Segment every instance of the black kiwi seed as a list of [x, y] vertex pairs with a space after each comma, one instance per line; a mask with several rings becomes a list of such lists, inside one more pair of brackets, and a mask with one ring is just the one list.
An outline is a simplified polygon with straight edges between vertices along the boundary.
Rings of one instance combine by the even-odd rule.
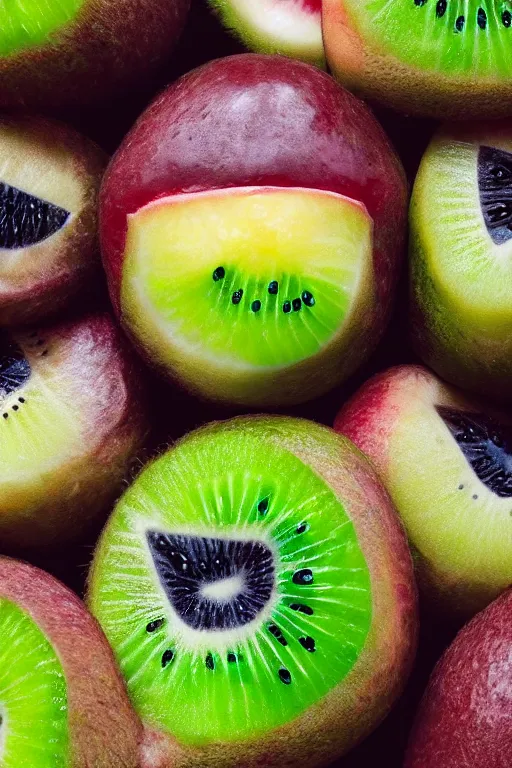
[[[458, 445], [466, 460], [480, 480], [491, 491], [501, 498], [512, 498], [512, 428], [508, 426], [501, 426], [484, 414], [458, 411], [450, 408], [438, 406], [437, 411]], [[473, 494], [473, 499], [477, 499], [479, 494]]]
[[256, 313], [257, 312], [259, 311], [261, 307], [261, 302], [258, 300], [256, 300], [252, 302], [251, 307], [252, 311]]
[[315, 643], [314, 639], [312, 637], [308, 636], [307, 637], [303, 637], [299, 638], [299, 642], [302, 646], [304, 648], [309, 652], [311, 653], [315, 651], [316, 650]]
[[483, 30], [485, 30], [487, 25], [487, 15], [484, 9], [480, 7], [478, 10], [477, 17], [477, 22], [479, 27]]
[[205, 664], [208, 669], [213, 670], [214, 670], [215, 666], [215, 663], [213, 657], [211, 653], [208, 653], [205, 659]]
[[0, 248], [12, 249], [29, 247], [44, 240], [54, 234], [65, 225], [70, 216], [69, 212], [57, 206], [40, 199], [0, 181]]
[[426, 0], [414, 0], [415, 5], [420, 7], [424, 5], [428, 1]]
[[289, 313], [291, 310], [291, 304], [289, 301], [285, 301], [283, 304], [283, 312], [285, 313]]
[[464, 488], [464, 484], [459, 484], [458, 489], [459, 490], [463, 490]]
[[174, 653], [172, 650], [168, 649], [163, 653], [161, 661], [162, 668], [164, 668], [173, 661], [174, 657]]
[[305, 305], [309, 307], [313, 307], [315, 304], [315, 300], [311, 292], [307, 291], [303, 291], [302, 296], [302, 300]]
[[237, 306], [240, 302], [242, 298], [243, 294], [243, 289], [239, 289], [233, 293], [232, 296], [232, 303]]
[[309, 569], [300, 569], [294, 573], [292, 579], [293, 583], [301, 585], [308, 585], [313, 583], [313, 572]]
[[[271, 597], [275, 584], [274, 554], [262, 541], [206, 537], [149, 531], [145, 532], [154, 567], [169, 602], [182, 621], [195, 630], [226, 630], [243, 626], [254, 620], [264, 608]], [[239, 575], [243, 575], [241, 589], [229, 599], [220, 601], [210, 597], [202, 591], [205, 585]]]
[[149, 622], [146, 627], [146, 632], [150, 633], [154, 632], [160, 628], [162, 627], [166, 620], [162, 618]]
[[8, 415], [9, 417], [8, 413], [4, 413], [2, 414], [4, 419], [8, 419]]
[[26, 402], [25, 398], [21, 397], [20, 398], [19, 396], [18, 401], [23, 404]]
[[291, 675], [289, 671], [285, 668], [280, 668], [278, 672], [279, 677], [284, 684], [289, 685], [291, 682]]
[[272, 295], [276, 295], [278, 292], [278, 282], [276, 281], [271, 281], [269, 284], [268, 289], [268, 293]]
[[442, 18], [446, 12], [447, 8], [447, 0], [438, 0], [436, 7], [436, 14], [437, 18]]
[[281, 645], [286, 646], [288, 645], [287, 641], [282, 632], [275, 624], [271, 624], [267, 627], [270, 634], [277, 639], [277, 640]]
[[236, 654], [232, 652], [228, 652], [227, 657], [228, 662], [231, 663], [235, 663], [237, 662], [237, 658]]
[[20, 389], [26, 383], [30, 376], [31, 370], [29, 363], [20, 347], [7, 336], [0, 336], [0, 399]]
[[502, 13], [502, 21], [503, 25], [507, 28], [510, 28], [512, 24], [512, 14], [510, 11], [506, 10]]
[[225, 270], [221, 265], [214, 270], [213, 275], [213, 280], [217, 282], [217, 281], [222, 280], [225, 276]]
[[301, 534], [309, 530], [309, 524], [305, 522], [303, 522], [297, 527], [296, 532], [297, 534]]
[[455, 23], [455, 27], [458, 32], [460, 32], [463, 30], [465, 23], [465, 17], [462, 15], [457, 18]]
[[289, 608], [292, 610], [302, 613], [306, 615], [313, 615], [313, 609], [306, 605], [302, 604], [292, 603], [294, 604], [290, 604]]
[[264, 515], [268, 512], [269, 504], [269, 498], [267, 497], [263, 499], [258, 503], [258, 512], [263, 515]]
[[297, 299], [293, 299], [292, 303], [293, 309], [294, 311], [298, 311], [301, 309], [302, 303], [301, 299], [299, 298], [295, 298]]

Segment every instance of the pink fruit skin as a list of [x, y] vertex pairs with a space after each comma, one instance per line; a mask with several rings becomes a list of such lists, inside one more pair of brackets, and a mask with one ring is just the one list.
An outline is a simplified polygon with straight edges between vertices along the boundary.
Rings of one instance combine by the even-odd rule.
[[71, 752], [70, 768], [137, 768], [139, 743], [141, 739], [141, 726], [131, 706], [111, 650], [99, 626], [76, 595], [47, 573], [27, 564], [0, 556], [0, 596], [13, 602], [30, 615], [51, 643], [61, 662], [67, 682]]
[[103, 257], [113, 303], [119, 312], [119, 297], [128, 215], [151, 201], [170, 195], [234, 187], [260, 186], [301, 187], [332, 191], [359, 201], [365, 205], [374, 223], [374, 258], [377, 292], [375, 325], [383, 324], [388, 313], [403, 246], [407, 198], [405, 178], [399, 161], [382, 129], [364, 104], [335, 83], [331, 77], [309, 65], [282, 57], [247, 54], [216, 60], [190, 73], [166, 90], [140, 118], [115, 155], [105, 177], [100, 198], [100, 233]]
[[412, 734], [404, 768], [510, 768], [512, 764], [512, 590], [503, 595], [478, 615], [462, 630], [436, 667], [422, 702]]
[[[389, 437], [396, 421], [400, 418], [401, 412], [396, 394], [402, 383], [412, 388], [415, 382], [428, 381], [433, 377], [428, 371], [420, 366], [397, 366], [375, 376], [363, 385], [349, 401], [345, 404], [337, 415], [334, 424], [335, 431], [348, 437], [364, 453], [368, 456], [381, 475], [386, 472]], [[392, 396], [393, 402], [388, 401]]]

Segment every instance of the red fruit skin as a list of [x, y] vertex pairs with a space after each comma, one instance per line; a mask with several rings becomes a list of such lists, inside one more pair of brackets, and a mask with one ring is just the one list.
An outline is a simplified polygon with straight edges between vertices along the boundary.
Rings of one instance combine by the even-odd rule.
[[75, 594], [47, 573], [30, 565], [0, 556], [0, 596], [12, 601], [29, 614], [51, 643], [61, 662], [67, 683], [71, 759], [68, 768], [138, 768], [138, 744], [142, 737], [142, 727], [130, 704], [126, 691], [111, 650], [98, 624]]
[[0, 59], [0, 107], [17, 106], [41, 107], [44, 111], [63, 106], [76, 106], [82, 108], [87, 105], [104, 102], [110, 93], [140, 84], [168, 56], [184, 25], [191, 0], [85, 0], [75, 19], [53, 34], [50, 42], [37, 48], [30, 48]]
[[435, 669], [421, 704], [411, 737], [404, 768], [509, 768], [512, 764], [512, 590], [501, 596], [477, 616], [460, 632]]
[[403, 246], [406, 216], [407, 190], [403, 169], [385, 134], [365, 105], [316, 68], [284, 57], [245, 54], [217, 60], [191, 72], [167, 89], [139, 119], [115, 155], [107, 171], [100, 196], [100, 236], [112, 301], [119, 313], [119, 298], [128, 215], [151, 201], [170, 195], [234, 187], [257, 186], [302, 187], [335, 192], [362, 202], [374, 221], [374, 258], [377, 293], [375, 326], [383, 324], [388, 313]]

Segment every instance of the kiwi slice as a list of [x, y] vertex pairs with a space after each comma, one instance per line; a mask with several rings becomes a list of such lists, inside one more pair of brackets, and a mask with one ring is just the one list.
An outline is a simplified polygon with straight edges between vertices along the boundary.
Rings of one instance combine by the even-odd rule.
[[0, 597], [0, 635], [3, 639], [0, 669], [0, 763], [3, 768], [17, 768], [22, 765], [38, 768], [66, 768], [69, 764], [69, 749], [67, 685], [61, 664], [54, 649], [32, 618], [13, 602]]
[[144, 412], [136, 386], [131, 380], [127, 357], [109, 315], [90, 315], [61, 325], [0, 335], [0, 536], [3, 551], [18, 552], [26, 548], [52, 546], [67, 538], [78, 538], [111, 501], [123, 479], [133, 455], [141, 445], [146, 431]]
[[[329, 749], [336, 750], [344, 739], [352, 740], [368, 720], [365, 716], [348, 737], [343, 731], [346, 703], [340, 691], [359, 661], [375, 628], [376, 604], [369, 563], [349, 509], [356, 497], [348, 486], [329, 482], [318, 469], [330, 465], [334, 476], [344, 462], [360, 462], [353, 449], [327, 429], [300, 420], [259, 417], [210, 426], [184, 438], [179, 445], [146, 468], [118, 504], [100, 542], [90, 576], [89, 603], [115, 651], [137, 711], [149, 727], [171, 735], [183, 746], [205, 749], [203, 765], [208, 765], [208, 747], [217, 744], [237, 744], [259, 740], [297, 719], [338, 690], [338, 705], [331, 700], [328, 718], [322, 708], [290, 737], [292, 754], [307, 731], [339, 729]], [[403, 628], [397, 634], [398, 656], [402, 653], [400, 636]], [[305, 765], [318, 764], [304, 754]], [[391, 574], [381, 572], [384, 585]], [[396, 608], [389, 604], [390, 618]]]
[[30, 0], [10, 0], [0, 4], [0, 56], [8, 57], [26, 49], [34, 48], [43, 44], [50, 37], [74, 18], [83, 4], [84, 0]]
[[262, 53], [279, 54], [287, 55], [325, 68], [325, 60], [323, 48], [321, 26], [321, 2], [316, 0], [263, 0], [256, 4], [250, 0], [209, 0], [225, 26], [236, 34], [249, 49]]
[[510, 78], [512, 58], [512, 0], [416, 0], [343, 0], [348, 13], [354, 20], [358, 29], [367, 41], [378, 50], [383, 50], [419, 70], [430, 70], [452, 76], [457, 75], [469, 80], [476, 78]]
[[247, 403], [302, 401], [324, 389], [343, 373], [344, 361], [354, 353], [350, 348], [373, 296], [371, 220], [363, 206], [337, 194], [309, 190], [254, 188], [175, 196], [148, 204], [129, 218], [121, 298], [122, 313], [129, 328], [134, 330], [152, 356], [196, 392], [216, 399]]
[[500, 129], [475, 129], [459, 127], [442, 130], [427, 150], [416, 179], [411, 206], [411, 236], [412, 290], [415, 307], [413, 333], [417, 349], [426, 362], [445, 378], [463, 387], [498, 397], [510, 397], [512, 378], [512, 224], [512, 140]]
[[71, 215], [69, 211], [33, 196], [0, 181], [0, 248], [8, 249], [23, 248], [37, 244], [59, 231], [66, 223]]

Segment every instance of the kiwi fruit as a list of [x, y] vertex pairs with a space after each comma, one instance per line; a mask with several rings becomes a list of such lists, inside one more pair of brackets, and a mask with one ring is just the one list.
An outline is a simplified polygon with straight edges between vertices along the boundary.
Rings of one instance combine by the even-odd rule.
[[143, 766], [258, 766], [266, 764], [318, 766], [345, 752], [376, 725], [390, 707], [405, 680], [415, 645], [416, 607], [410, 555], [394, 510], [366, 460], [344, 439], [313, 422], [285, 417], [247, 417], [207, 426], [183, 438], [174, 448], [147, 466], [118, 503], [100, 539], [89, 577], [88, 604], [103, 628], [121, 666], [134, 705], [146, 726]]
[[321, 0], [265, 0], [256, 4], [251, 0], [209, 0], [223, 24], [251, 50], [261, 53], [282, 54], [325, 68], [325, 58], [322, 39], [321, 20]]
[[100, 270], [97, 218], [98, 193], [107, 157], [95, 144], [64, 124], [36, 117], [4, 117], [0, 121], [0, 325], [20, 325], [41, 321], [64, 309], [78, 293], [90, 286]]
[[35, 567], [0, 556], [0, 629], [2, 662], [0, 666], [0, 765], [4, 768], [86, 768], [137, 768], [141, 726], [131, 707], [111, 651], [99, 627], [76, 596], [53, 577]]
[[402, 253], [407, 203], [406, 182], [398, 158], [368, 108], [317, 68], [283, 56], [244, 54], [210, 62], [173, 83], [141, 116], [112, 159], [103, 181], [100, 199], [101, 246], [112, 302], [126, 331], [148, 361], [177, 385], [204, 399], [254, 408], [279, 407], [308, 401], [345, 380], [372, 351], [387, 322]]
[[0, 545], [3, 551], [16, 552], [31, 548], [55, 547], [66, 540], [76, 539], [97, 522], [117, 493], [135, 457], [142, 448], [148, 429], [137, 372], [116, 328], [107, 314], [97, 314], [34, 330], [4, 332], [0, 340]]
[[374, 463], [403, 521], [414, 551], [420, 585], [432, 604], [446, 615], [464, 618], [482, 609], [504, 591], [512, 581], [512, 421], [509, 415], [499, 412], [445, 384], [427, 369], [417, 366], [399, 366], [376, 376], [364, 385], [342, 409], [335, 422], [335, 429], [349, 437]]
[[512, 1], [507, 0], [325, 0], [322, 14], [324, 42], [329, 65], [337, 77], [349, 88], [403, 111], [443, 118], [493, 117], [509, 115], [512, 92]]
[[512, 396], [512, 275], [509, 256], [512, 246], [512, 133], [506, 123], [495, 124], [447, 125], [435, 136], [423, 159], [415, 182], [410, 211], [411, 235], [410, 244], [412, 309], [412, 337], [416, 350], [425, 362], [448, 381], [489, 398], [510, 400]]

